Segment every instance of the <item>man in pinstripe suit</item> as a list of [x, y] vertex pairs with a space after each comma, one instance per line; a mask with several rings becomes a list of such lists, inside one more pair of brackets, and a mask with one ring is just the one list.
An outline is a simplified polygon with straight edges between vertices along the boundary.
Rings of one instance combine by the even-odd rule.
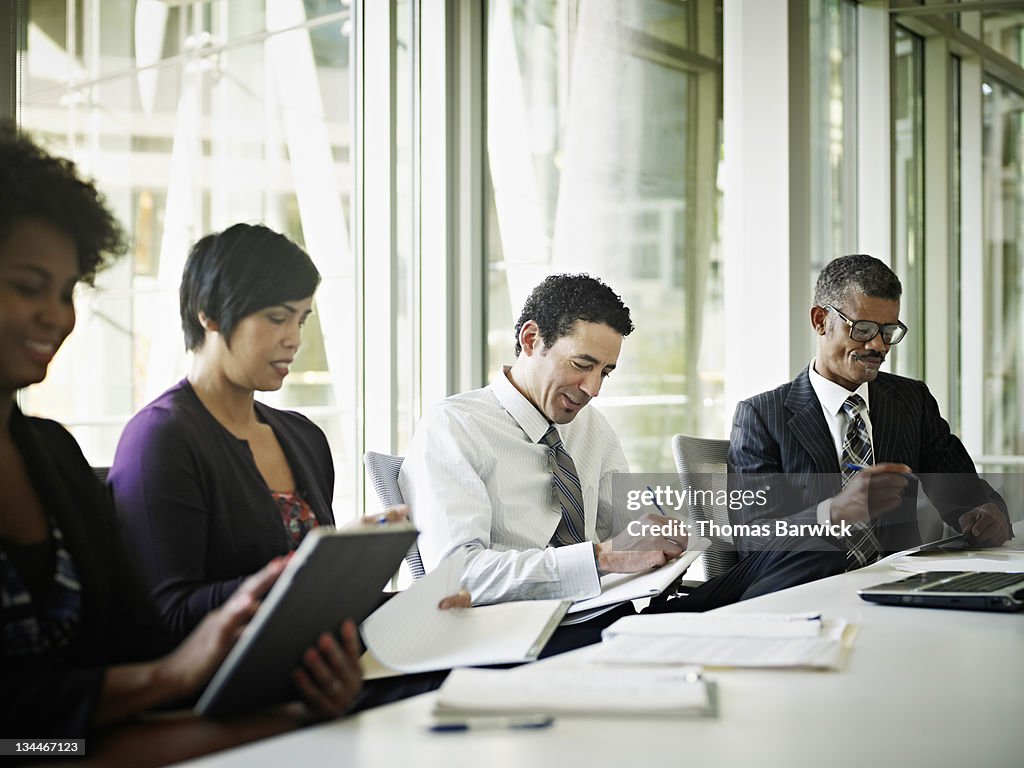
[[[879, 371], [892, 345], [900, 341], [908, 329], [899, 321], [901, 286], [898, 278], [884, 263], [868, 255], [850, 255], [830, 261], [818, 278], [810, 319], [817, 337], [817, 353], [812, 363], [791, 382], [739, 403], [734, 415], [729, 458], [730, 473], [769, 475], [791, 492], [776, 492], [777, 503], [738, 512], [733, 522], [773, 521], [782, 518], [794, 523], [859, 523], [874, 534], [874, 549], [866, 561], [921, 543], [913, 494], [918, 479], [944, 519], [979, 545], [997, 546], [1011, 536], [1005, 502], [988, 484], [977, 478], [973, 461], [940, 412], [925, 383]], [[839, 572], [861, 564], [848, 562], [849, 537], [817, 539], [814, 544], [744, 539], [736, 542], [742, 556], [762, 547], [815, 550], [790, 557], [773, 590], [802, 581], [801, 564], [813, 563], [814, 577], [821, 576], [822, 561], [828, 560], [827, 570]], [[867, 461], [850, 462], [851, 443], [859, 443]]]

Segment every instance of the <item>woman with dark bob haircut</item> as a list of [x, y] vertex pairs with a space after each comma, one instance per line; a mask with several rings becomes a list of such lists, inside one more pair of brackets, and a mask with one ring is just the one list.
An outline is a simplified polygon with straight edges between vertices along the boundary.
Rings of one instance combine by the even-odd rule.
[[[312, 527], [335, 524], [331, 507], [335, 471], [325, 434], [305, 416], [256, 402], [254, 392], [280, 389], [297, 352], [320, 277], [308, 255], [286, 237], [261, 225], [240, 224], [202, 238], [193, 246], [185, 265], [180, 291], [180, 310], [186, 348], [194, 353], [190, 374], [136, 413], [123, 431], [108, 479], [125, 532], [137, 552], [158, 612], [175, 637], [185, 636], [232, 595], [241, 583], [279, 557], [290, 553]], [[292, 677], [298, 689], [325, 714], [340, 714], [351, 705], [353, 692], [344, 679], [351, 674], [348, 650], [356, 647], [355, 627], [348, 621], [340, 639], [328, 632], [303, 656], [307, 669], [298, 668]]]
[[[122, 542], [111, 502], [72, 436], [56, 422], [24, 416], [15, 403], [16, 391], [44, 380], [50, 361], [75, 325], [73, 289], [124, 250], [122, 232], [92, 184], [80, 179], [72, 162], [50, 156], [14, 129], [0, 124], [0, 483], [4, 490], [0, 504], [0, 712], [6, 735], [22, 738], [79, 738], [150, 708], [189, 701], [203, 689], [283, 568], [284, 560], [279, 558], [238, 584], [217, 610], [209, 612], [176, 649], [140, 582]], [[353, 636], [329, 666], [341, 690], [330, 708], [321, 697], [308, 697], [318, 712], [331, 713], [354, 698], [361, 684]]]
[[[150, 591], [164, 620], [176, 637], [184, 636], [227, 599], [243, 581], [275, 559], [293, 551], [312, 527], [335, 525], [331, 506], [335, 472], [325, 434], [305, 416], [256, 402], [254, 392], [279, 390], [293, 364], [320, 276], [308, 255], [286, 237], [260, 225], [238, 224], [197, 241], [187, 259], [180, 290], [180, 310], [186, 348], [194, 353], [190, 374], [135, 414], [122, 434], [108, 478], [127, 535], [141, 556]], [[305, 655], [306, 670], [298, 668], [292, 678], [298, 690], [325, 711], [339, 713], [351, 703], [350, 691], [339, 683], [330, 662], [356, 641], [355, 627], [348, 621], [342, 629], [342, 642], [328, 633]], [[397, 507], [354, 523], [406, 520], [405, 507]], [[443, 607], [468, 606], [467, 596], [452, 596]]]

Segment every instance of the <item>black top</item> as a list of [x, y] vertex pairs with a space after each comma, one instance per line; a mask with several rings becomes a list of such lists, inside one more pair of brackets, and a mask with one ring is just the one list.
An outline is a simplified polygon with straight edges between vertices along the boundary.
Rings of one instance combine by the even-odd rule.
[[[10, 657], [4, 647], [0, 675], [0, 714], [4, 737], [27, 738], [83, 737], [90, 727], [106, 665], [152, 659], [168, 651], [174, 645], [140, 586], [140, 581], [122, 540], [107, 492], [97, 480], [73, 437], [55, 421], [26, 417], [15, 407], [10, 418], [10, 432], [44, 508], [62, 531], [66, 548], [71, 555], [82, 589], [82, 615], [78, 630], [69, 647], [33, 657]], [[0, 621], [7, 623], [7, 613], [0, 604]]]

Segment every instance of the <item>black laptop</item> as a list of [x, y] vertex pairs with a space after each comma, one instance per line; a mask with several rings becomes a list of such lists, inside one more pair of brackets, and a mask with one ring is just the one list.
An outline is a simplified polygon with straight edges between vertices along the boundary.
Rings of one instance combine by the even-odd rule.
[[878, 585], [859, 591], [859, 595], [865, 600], [882, 604], [918, 607], [929, 607], [1008, 612], [1024, 610], [1024, 573], [941, 571], [916, 574], [893, 582]]

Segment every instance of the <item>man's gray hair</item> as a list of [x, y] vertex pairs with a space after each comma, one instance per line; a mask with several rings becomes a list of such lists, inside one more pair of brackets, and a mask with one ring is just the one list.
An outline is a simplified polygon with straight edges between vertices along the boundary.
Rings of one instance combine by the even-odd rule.
[[894, 301], [898, 301], [902, 293], [901, 283], [895, 273], [879, 259], [866, 254], [854, 254], [837, 258], [827, 264], [821, 272], [816, 283], [813, 303], [817, 306], [832, 305], [840, 308], [854, 291], [870, 297]]

